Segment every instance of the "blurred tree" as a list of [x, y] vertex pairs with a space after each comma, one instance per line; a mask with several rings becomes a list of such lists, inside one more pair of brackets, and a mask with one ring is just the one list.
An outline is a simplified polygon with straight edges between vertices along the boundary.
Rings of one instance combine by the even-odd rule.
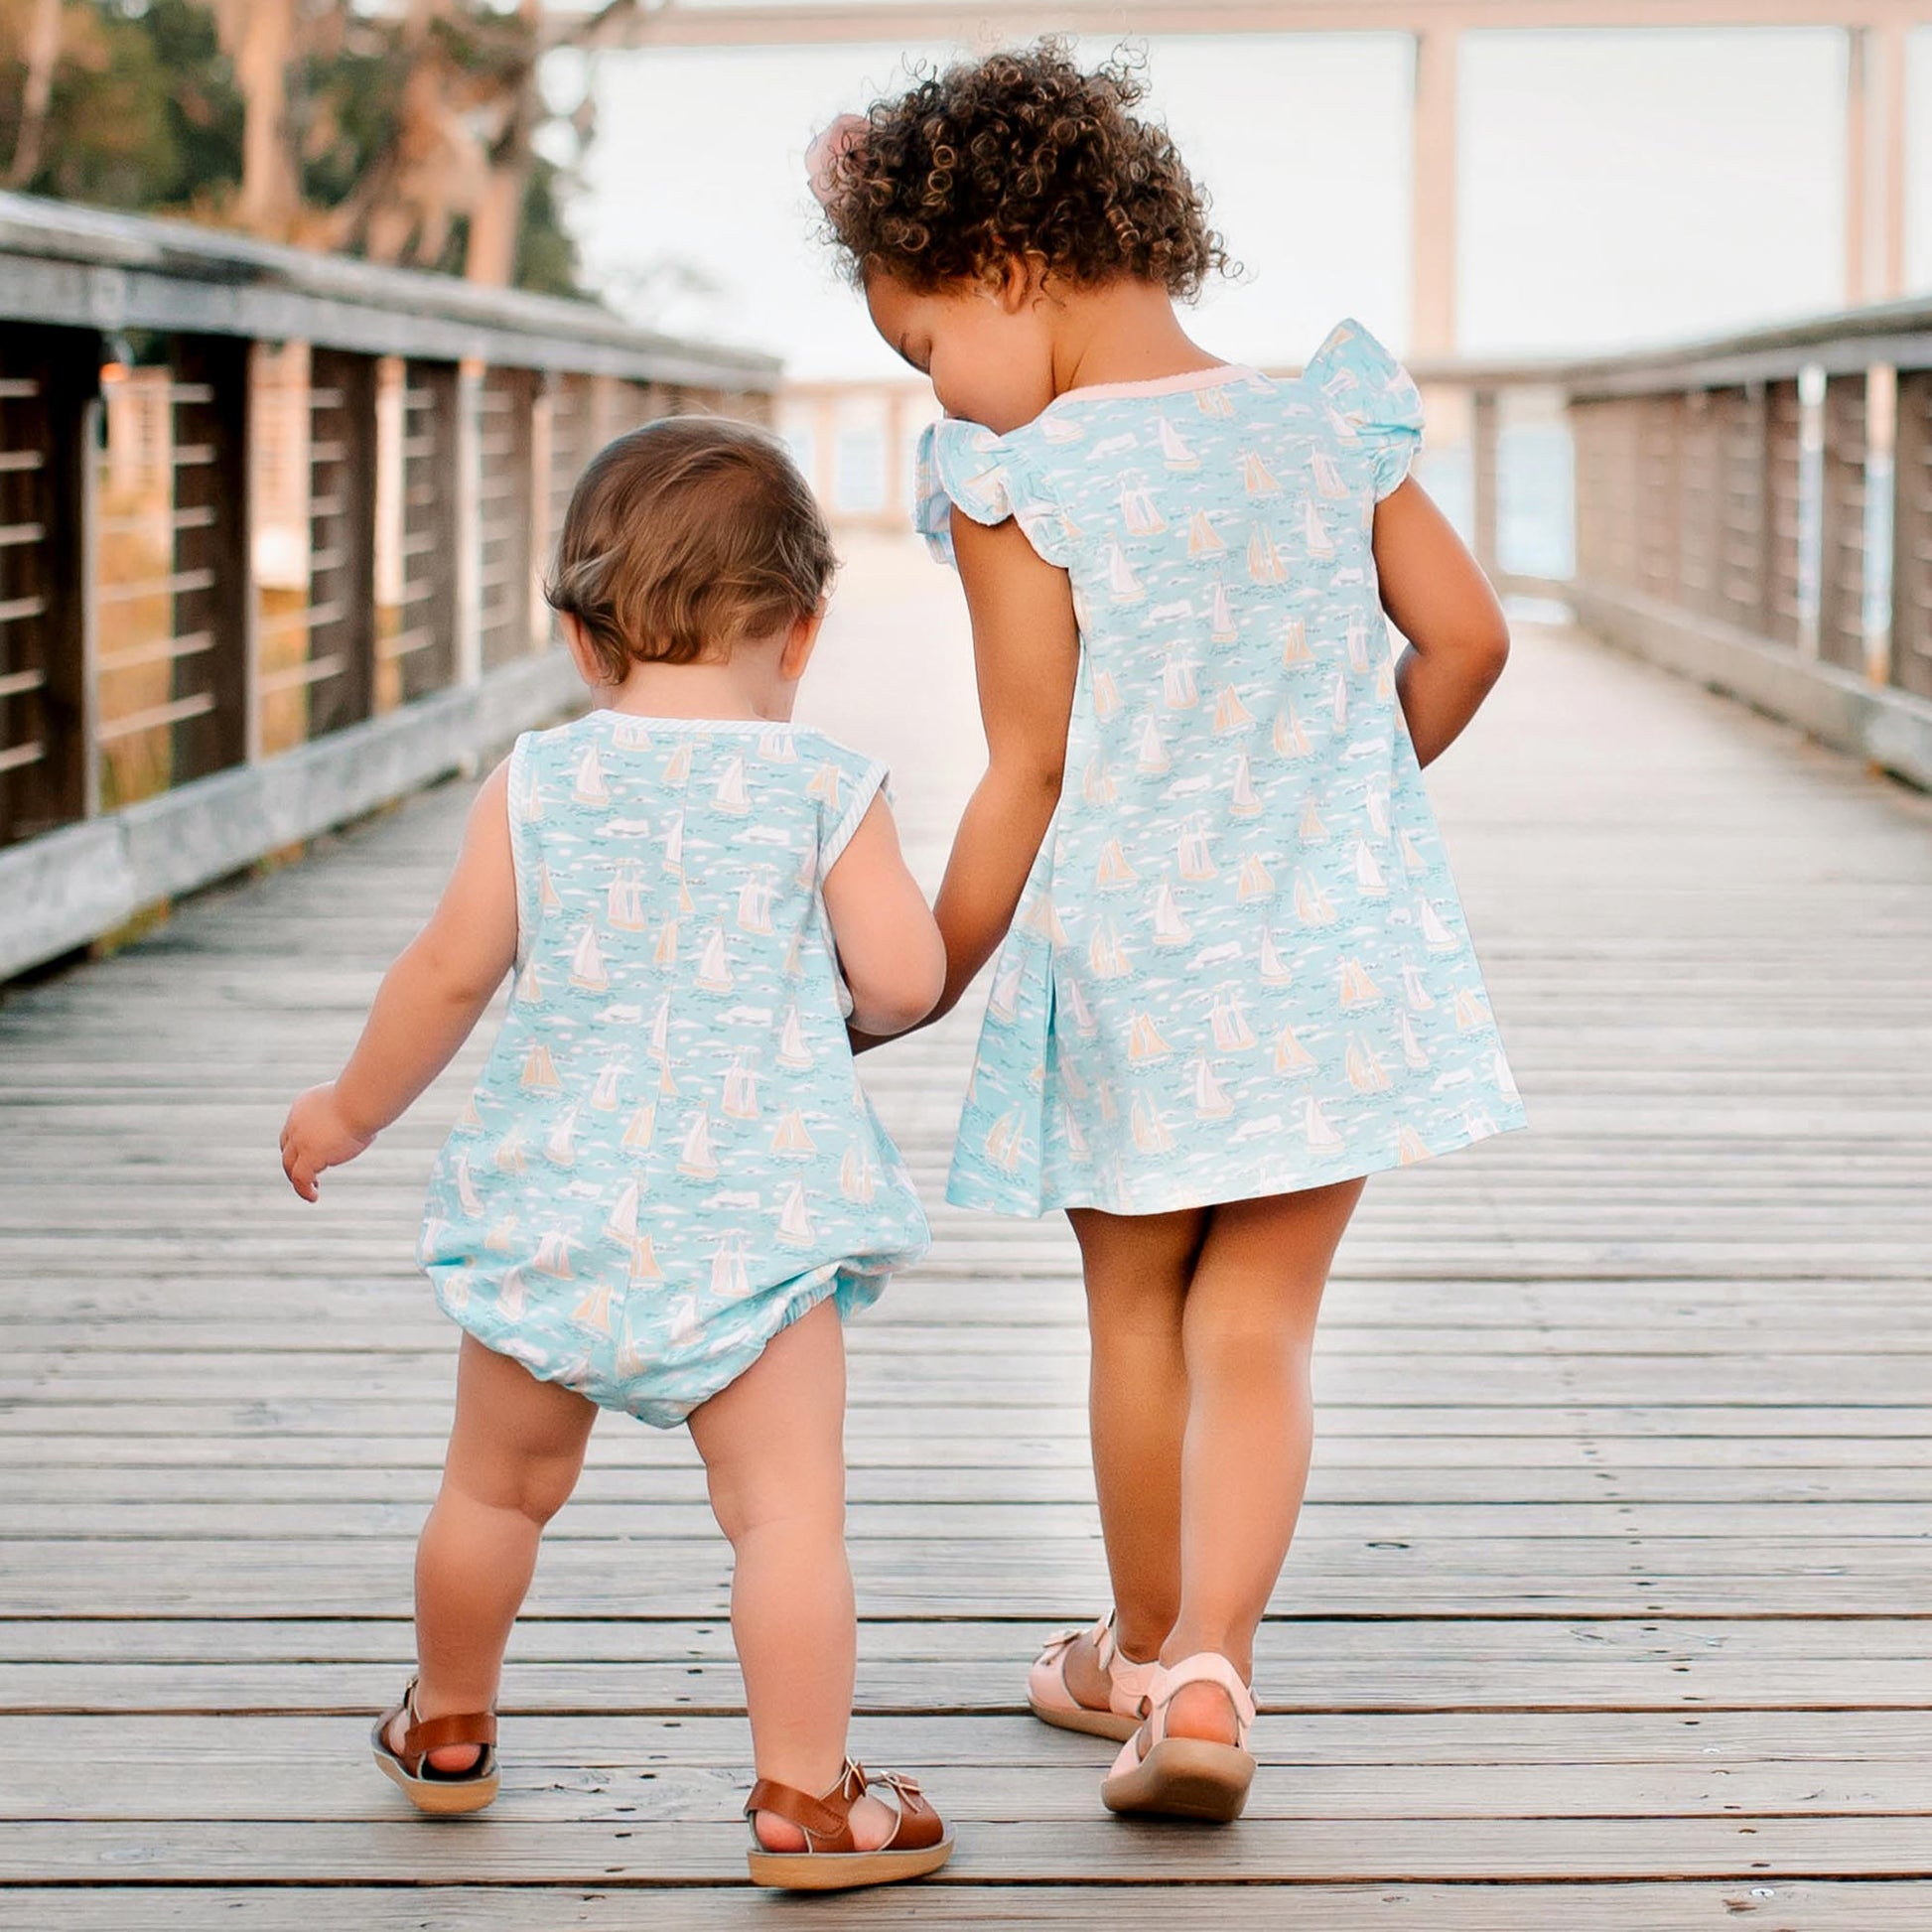
[[621, 0], [554, 25], [532, 0], [0, 0], [0, 154], [9, 188], [126, 207], [183, 212], [263, 235], [557, 293], [579, 293], [577, 253], [561, 212], [593, 129], [587, 64], [575, 63], [577, 97], [560, 107], [546, 88], [545, 57], [558, 47], [585, 44], [635, 0]]

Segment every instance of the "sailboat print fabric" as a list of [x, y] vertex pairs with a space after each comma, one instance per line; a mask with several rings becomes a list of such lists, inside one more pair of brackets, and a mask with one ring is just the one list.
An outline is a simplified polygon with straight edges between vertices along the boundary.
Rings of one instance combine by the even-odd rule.
[[1420, 1161], [1523, 1124], [1521, 1108], [1396, 693], [1393, 643], [1370, 551], [1374, 505], [1405, 479], [1421, 438], [1421, 400], [1406, 371], [1352, 320], [1337, 326], [1300, 378], [1281, 382], [1240, 366], [1065, 392], [1028, 425], [1005, 436], [957, 419], [930, 425], [920, 449], [918, 522], [936, 556], [950, 560], [953, 507], [984, 524], [1016, 518], [1041, 557], [1068, 570], [1082, 646], [1062, 793], [994, 974], [947, 1193], [955, 1204], [1028, 1213], [1074, 1205], [1146, 1213], [1306, 1188]]
[[830, 1296], [846, 1315], [877, 1297], [891, 1271], [924, 1252], [927, 1226], [908, 1173], [859, 1084], [844, 1023], [851, 1001], [840, 977], [820, 887], [885, 780], [885, 768], [813, 730], [753, 722], [646, 719], [605, 711], [516, 741], [507, 780], [519, 912], [517, 971], [503, 1028], [433, 1173], [419, 1254], [445, 1311], [487, 1346], [604, 1405], [668, 1428], [745, 1371], [778, 1330]]

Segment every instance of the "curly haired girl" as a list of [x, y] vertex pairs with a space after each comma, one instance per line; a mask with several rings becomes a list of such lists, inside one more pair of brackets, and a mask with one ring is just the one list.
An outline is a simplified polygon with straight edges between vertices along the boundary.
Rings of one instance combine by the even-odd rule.
[[1088, 1630], [1057, 1635], [1032, 1670], [1030, 1703], [1045, 1722], [1124, 1740], [1100, 1795], [1111, 1810], [1231, 1819], [1252, 1782], [1252, 1649], [1299, 1514], [1311, 1448], [1310, 1345], [1330, 1261], [1369, 1173], [1442, 1154], [1521, 1124], [1521, 1112], [1420, 772], [1462, 732], [1505, 663], [1508, 632], [1487, 581], [1408, 471], [1421, 439], [1420, 397], [1408, 376], [1359, 324], [1342, 322], [1292, 381], [1226, 362], [1188, 338], [1174, 312], [1226, 258], [1200, 193], [1165, 131], [1135, 117], [1140, 78], [1121, 64], [1088, 72], [1052, 43], [952, 68], [834, 125], [813, 148], [814, 189], [880, 334], [931, 382], [946, 413], [922, 444], [917, 521], [935, 554], [957, 565], [970, 613], [990, 763], [962, 819], [936, 909], [948, 953], [942, 1014], [998, 951], [948, 1191], [954, 1203], [1027, 1214], [1065, 1209], [1082, 1250], [1092, 1343], [1090, 1426], [1115, 1607]]

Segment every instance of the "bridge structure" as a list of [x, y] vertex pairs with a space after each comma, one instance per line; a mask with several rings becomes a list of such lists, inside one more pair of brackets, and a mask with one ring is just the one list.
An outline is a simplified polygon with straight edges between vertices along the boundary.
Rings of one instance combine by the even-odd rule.
[[[1432, 388], [1463, 399], [1467, 527], [1522, 616], [1511, 670], [1474, 730], [1431, 775], [1533, 1130], [1372, 1184], [1339, 1260], [1316, 1370], [1324, 1421], [1309, 1509], [1260, 1643], [1264, 1766], [1251, 1815], [1222, 1834], [1109, 1823], [1094, 1800], [1104, 1754], [1026, 1716], [1023, 1672], [1040, 1633], [1105, 1606], [1085, 1449], [1079, 1285], [1063, 1229], [934, 1210], [934, 1253], [853, 1330], [852, 1534], [861, 1604], [860, 1754], [917, 1770], [960, 1823], [961, 1852], [938, 1883], [837, 1904], [840, 1926], [1111, 1926], [1139, 1911], [1187, 1927], [1914, 1929], [1932, 1920], [1928, 1260], [1932, 1023], [1932, 304], [1898, 301], [1638, 355], [1535, 366], [1418, 358]], [[504, 1686], [505, 1795], [480, 1820], [422, 1822], [367, 1765], [363, 1734], [409, 1662], [409, 1543], [437, 1480], [453, 1340], [409, 1267], [424, 1172], [482, 1046], [311, 1210], [281, 1182], [274, 1138], [289, 1092], [332, 1069], [444, 874], [479, 761], [575, 696], [530, 593], [562, 492], [599, 438], [667, 410], [782, 411], [773, 362], [632, 332], [601, 314], [0, 197], [0, 1925], [42, 1928], [751, 1927], [825, 1919], [823, 1909], [747, 1893], [736, 1811], [751, 1768], [717, 1542], [688, 1443], [607, 1423], [546, 1554]], [[980, 752], [957, 589], [899, 532], [858, 530], [809, 701], [815, 719], [894, 762], [907, 848], [930, 883]], [[935, 1203], [974, 1029], [968, 1013], [867, 1061], [867, 1082]], [[1527, 477], [1512, 459], [1511, 411], [1552, 398], [1573, 455], [1574, 568], [1527, 567], [1507, 537]]]
[[1410, 114], [1410, 349], [1423, 361], [1452, 356], [1456, 348], [1456, 266], [1458, 243], [1458, 53], [1469, 35], [1490, 33], [1737, 30], [1810, 27], [1836, 30], [1846, 38], [1843, 191], [1844, 298], [1848, 306], [1898, 298], [1905, 292], [1909, 36], [1932, 19], [1926, 0], [983, 0], [975, 7], [939, 0], [787, 0], [777, 5], [735, 0], [657, 0], [606, 10], [592, 45], [634, 48], [774, 47], [849, 43], [1010, 45], [1043, 34], [1164, 37], [1388, 34], [1406, 37], [1413, 51]]

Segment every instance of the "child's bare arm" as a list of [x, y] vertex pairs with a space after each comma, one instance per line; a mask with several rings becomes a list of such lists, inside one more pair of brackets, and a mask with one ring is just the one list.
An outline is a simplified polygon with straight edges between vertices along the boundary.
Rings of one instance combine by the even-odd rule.
[[823, 893], [842, 971], [855, 1005], [849, 1021], [855, 1034], [878, 1038], [912, 1028], [930, 1012], [944, 983], [945, 953], [933, 915], [901, 856], [892, 814], [883, 796], [876, 796], [856, 830], [824, 878]]
[[457, 865], [434, 914], [385, 975], [358, 1042], [340, 1078], [300, 1094], [291, 1109], [281, 1137], [284, 1170], [297, 1192], [314, 1201], [320, 1174], [361, 1153], [382, 1129], [393, 1123], [448, 1064], [490, 1003], [515, 959], [517, 906], [507, 816], [507, 762], [486, 778], [472, 808]]
[[1504, 668], [1510, 646], [1506, 620], [1486, 577], [1428, 494], [1413, 480], [1405, 482], [1376, 506], [1373, 530], [1373, 547], [1384, 607], [1410, 643], [1397, 666], [1398, 692], [1419, 761], [1426, 766], [1444, 752], [1467, 725]]
[[946, 950], [947, 978], [932, 1018], [948, 1013], [1005, 936], [1059, 796], [1078, 660], [1078, 635], [1066, 573], [1039, 558], [1015, 520], [983, 527], [955, 508], [951, 520], [954, 549], [971, 619], [979, 699], [989, 763], [961, 818], [935, 907]]

